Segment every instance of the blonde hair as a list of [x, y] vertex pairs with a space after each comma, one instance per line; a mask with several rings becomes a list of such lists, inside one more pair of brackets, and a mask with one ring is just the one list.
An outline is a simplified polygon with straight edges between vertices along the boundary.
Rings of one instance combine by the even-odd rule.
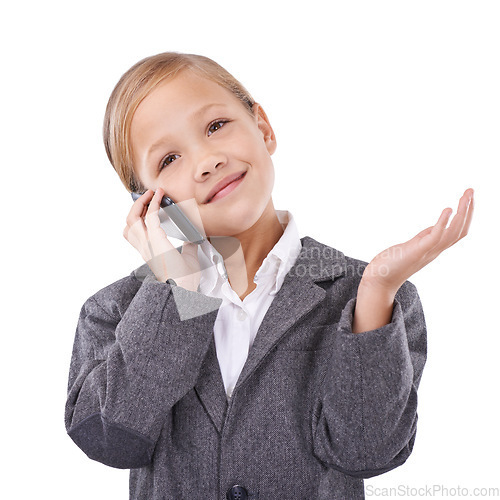
[[114, 88], [107, 104], [103, 127], [103, 139], [108, 158], [127, 190], [141, 192], [145, 190], [134, 169], [130, 140], [130, 129], [133, 116], [137, 108], [143, 99], [150, 94], [154, 88], [167, 79], [175, 77], [178, 72], [184, 69], [189, 69], [200, 76], [213, 81], [234, 94], [242, 103], [250, 114], [253, 114], [252, 108], [255, 101], [245, 87], [226, 70], [214, 61], [207, 57], [195, 54], [188, 54], [176, 52], [165, 52], [140, 60], [124, 73]]

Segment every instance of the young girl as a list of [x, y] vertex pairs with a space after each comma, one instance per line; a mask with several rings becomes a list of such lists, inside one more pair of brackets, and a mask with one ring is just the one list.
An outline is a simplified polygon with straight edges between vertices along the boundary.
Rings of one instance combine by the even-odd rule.
[[[451, 224], [446, 228], [452, 209], [444, 209], [435, 226], [425, 229], [410, 240], [381, 252], [369, 263], [351, 257], [308, 236], [300, 238], [292, 213], [273, 208], [275, 134], [263, 108], [234, 77], [212, 60], [199, 55], [168, 52], [140, 60], [121, 77], [109, 100], [104, 121], [104, 140], [108, 157], [127, 190], [143, 193], [132, 205], [123, 234], [146, 261], [142, 266], [88, 298], [80, 311], [70, 369], [65, 421], [70, 438], [92, 459], [113, 467], [130, 468], [130, 498], [139, 500], [226, 499], [291, 499], [352, 500], [364, 498], [363, 480], [404, 464], [413, 449], [417, 423], [417, 391], [426, 359], [426, 325], [417, 289], [407, 279], [468, 233], [473, 211], [473, 189], [465, 190]], [[201, 244], [187, 243], [175, 249], [160, 226], [160, 202], [165, 193], [177, 203], [206, 238]]]

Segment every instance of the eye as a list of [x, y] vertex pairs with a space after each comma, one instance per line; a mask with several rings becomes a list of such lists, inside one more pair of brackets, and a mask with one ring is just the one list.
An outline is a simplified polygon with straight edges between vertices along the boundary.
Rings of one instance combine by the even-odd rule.
[[[208, 130], [210, 133], [210, 130], [217, 126], [213, 131], [216, 131], [223, 127], [225, 123], [227, 123], [231, 121], [232, 120], [223, 120], [219, 119], [214, 121], [209, 124]], [[159, 171], [160, 171], [165, 167], [171, 164], [173, 160], [169, 161], [170, 158], [174, 157], [178, 157], [181, 155], [174, 154], [170, 154], [164, 158], [161, 162], [159, 167]], [[209, 136], [211, 135], [209, 132]]]
[[167, 156], [162, 161], [160, 165], [160, 169], [158, 170], [162, 170], [165, 167], [169, 165], [171, 162], [169, 159], [176, 156], [181, 156], [176, 154], [175, 154], [171, 154]]
[[[223, 127], [225, 123], [227, 123], [230, 121], [228, 120], [216, 120], [210, 124], [208, 130], [210, 131], [214, 126], [218, 125], [218, 128], [214, 130], [216, 131]], [[209, 135], [211, 135], [210, 133]]]

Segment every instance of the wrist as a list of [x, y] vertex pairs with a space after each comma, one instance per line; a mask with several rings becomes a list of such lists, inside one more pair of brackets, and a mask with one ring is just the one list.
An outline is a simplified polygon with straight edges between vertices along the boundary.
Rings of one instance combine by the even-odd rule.
[[393, 311], [395, 292], [388, 288], [372, 282], [362, 281], [359, 285], [357, 293], [356, 304], [354, 312], [352, 327], [352, 333], [358, 333], [374, 330], [390, 323]]
[[361, 290], [364, 293], [376, 294], [382, 297], [390, 297], [394, 298], [396, 293], [402, 284], [390, 284], [382, 278], [376, 277], [371, 276], [364, 273], [359, 284], [358, 289], [358, 294]]
[[396, 292], [390, 289], [369, 283], [360, 283], [357, 292], [357, 304], [370, 304], [375, 309], [378, 307], [382, 307], [393, 304]]

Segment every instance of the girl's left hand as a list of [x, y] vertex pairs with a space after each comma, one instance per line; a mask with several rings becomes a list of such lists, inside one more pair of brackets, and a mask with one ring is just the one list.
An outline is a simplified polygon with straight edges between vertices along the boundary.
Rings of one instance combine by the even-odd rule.
[[365, 285], [389, 291], [395, 294], [400, 287], [407, 279], [432, 261], [444, 250], [448, 248], [467, 235], [471, 223], [474, 206], [473, 189], [469, 188], [464, 193], [459, 202], [457, 213], [447, 229], [446, 225], [452, 212], [451, 208], [444, 209], [435, 226], [428, 227], [407, 242], [392, 246], [375, 256], [365, 269], [361, 282]]

